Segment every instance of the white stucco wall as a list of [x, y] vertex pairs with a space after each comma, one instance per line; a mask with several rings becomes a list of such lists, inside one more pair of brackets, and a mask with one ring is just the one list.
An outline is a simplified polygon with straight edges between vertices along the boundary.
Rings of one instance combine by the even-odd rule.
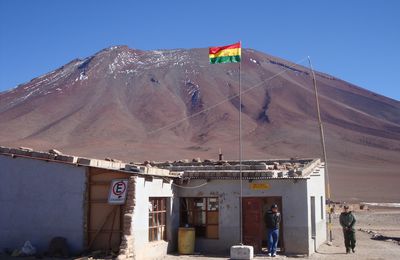
[[[178, 216], [172, 216], [173, 200], [173, 194], [172, 185], [168, 183], [164, 183], [162, 179], [157, 179], [155, 178], [151, 181], [147, 181], [142, 177], [136, 177], [135, 198], [136, 203], [133, 214], [132, 221], [131, 231], [133, 235], [134, 251], [135, 259], [159, 259], [166, 255], [167, 251], [174, 250], [176, 245], [174, 243], [177, 224], [176, 220], [173, 219]], [[167, 241], [159, 241], [149, 242], [149, 197], [167, 197]]]
[[[239, 230], [240, 218], [239, 212], [240, 182], [237, 180], [212, 180], [202, 187], [206, 180], [191, 180], [189, 187], [201, 186], [196, 189], [187, 189], [177, 188], [178, 197], [219, 197], [219, 239], [212, 239], [196, 238], [196, 251], [207, 253], [227, 253], [232, 245], [240, 243], [240, 228]], [[281, 196], [283, 208], [281, 209], [283, 218], [284, 232], [284, 242], [286, 253], [308, 254], [309, 250], [308, 229], [307, 190], [307, 179], [295, 180], [281, 179], [283, 180], [265, 180], [271, 187], [267, 190], [250, 190], [248, 180], [243, 180], [243, 197], [258, 197]]]
[[0, 205], [1, 209], [0, 220], [0, 248], [18, 249], [22, 247], [25, 241], [29, 240], [40, 252], [46, 251], [52, 237], [61, 236], [66, 238], [73, 253], [83, 250], [84, 236], [84, 201], [86, 176], [84, 167], [77, 167], [61, 163], [49, 162], [33, 159], [0, 155]]
[[[309, 241], [309, 250], [310, 254], [314, 253], [322, 243], [326, 242], [327, 236], [326, 212], [325, 199], [326, 201], [325, 192], [325, 174], [323, 165], [319, 166], [319, 172], [311, 174], [308, 183], [308, 195], [307, 193], [309, 209], [308, 211]], [[312, 233], [311, 229], [312, 225], [311, 220], [312, 220], [311, 213], [311, 198], [313, 195], [315, 198], [315, 213], [316, 229], [316, 233], [315, 242], [312, 237]], [[322, 209], [321, 206], [321, 196], [322, 198]]]

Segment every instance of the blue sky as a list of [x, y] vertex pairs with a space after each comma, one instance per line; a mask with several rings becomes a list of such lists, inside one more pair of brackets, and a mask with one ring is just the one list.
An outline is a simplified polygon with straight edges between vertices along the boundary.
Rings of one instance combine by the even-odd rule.
[[289, 1], [281, 0], [269, 1], [265, 0], [243, 1], [188, 1], [162, 0], [158, 1], [98, 0], [66, 0], [62, 1], [46, 0], [27, 1], [19, 0], [0, 0], [0, 91], [11, 88], [50, 71], [76, 58], [87, 57], [104, 48], [113, 45], [127, 45], [132, 48], [148, 50], [153, 49], [192, 48], [227, 44], [242, 40], [244, 47], [251, 48], [296, 62], [307, 56], [311, 56], [315, 69], [335, 76], [383, 95], [400, 100], [400, 82], [398, 61], [400, 60], [400, 1], [345, 0], [327, 1]]

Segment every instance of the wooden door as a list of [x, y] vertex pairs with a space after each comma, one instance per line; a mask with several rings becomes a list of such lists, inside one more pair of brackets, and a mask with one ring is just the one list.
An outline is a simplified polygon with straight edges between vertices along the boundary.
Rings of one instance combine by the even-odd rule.
[[282, 219], [280, 227], [280, 232], [278, 244], [278, 248], [280, 252], [284, 252], [283, 235], [282, 197], [253, 197], [249, 198], [243, 198], [243, 240], [244, 244], [254, 246], [254, 253], [262, 253], [262, 247], [267, 248], [267, 229], [266, 229], [263, 217], [266, 211], [270, 209], [271, 205], [277, 204], [281, 213]]
[[121, 242], [122, 232], [122, 226], [123, 222], [122, 218], [123, 214], [123, 205], [112, 205], [108, 204], [108, 195], [112, 179], [128, 179], [129, 175], [128, 174], [97, 168], [90, 168], [88, 172], [88, 192], [87, 197], [88, 201], [87, 216], [87, 233], [86, 246], [89, 251], [98, 250], [109, 251], [111, 248], [115, 250], [119, 248]]
[[262, 200], [259, 198], [243, 198], [243, 241], [245, 245], [250, 245], [254, 247], [254, 252], [259, 253], [262, 249], [262, 227], [263, 223], [262, 218]]

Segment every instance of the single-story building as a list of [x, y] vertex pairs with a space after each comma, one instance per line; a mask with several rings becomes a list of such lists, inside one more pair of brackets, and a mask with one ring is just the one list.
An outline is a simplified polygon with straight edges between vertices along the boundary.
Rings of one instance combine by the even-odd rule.
[[[25, 241], [29, 241], [41, 253], [46, 252], [53, 237], [66, 237], [70, 253], [75, 255], [85, 251], [101, 250], [106, 251], [118, 251], [125, 257], [139, 259], [152, 259], [166, 254], [167, 250], [174, 251], [177, 245], [173, 245], [175, 230], [166, 228], [173, 219], [171, 214], [173, 193], [172, 180], [178, 177], [166, 170], [123, 163], [114, 159], [101, 160], [79, 157], [62, 154], [55, 150], [48, 152], [34, 151], [28, 148], [16, 148], [0, 147], [0, 206], [2, 210], [0, 217], [0, 249], [13, 251], [22, 247]], [[112, 180], [119, 179], [128, 180], [126, 202], [123, 206], [108, 203]]]
[[[196, 252], [207, 253], [228, 253], [231, 246], [240, 243], [240, 223], [243, 222], [243, 242], [253, 246], [258, 253], [266, 246], [266, 232], [262, 218], [265, 211], [275, 202], [279, 207], [283, 218], [279, 246], [280, 250], [286, 254], [312, 254], [326, 239], [324, 165], [317, 159], [269, 160], [243, 161], [241, 167], [237, 161], [181, 161], [160, 163], [128, 164], [112, 159], [100, 160], [67, 155], [53, 149], [48, 152], [34, 151], [28, 148], [9, 148], [0, 146], [0, 206], [3, 210], [0, 216], [0, 249], [20, 249], [25, 241], [29, 241], [41, 252], [46, 252], [52, 237], [66, 237], [71, 254], [77, 254], [87, 251], [99, 250], [119, 252], [119, 259], [158, 259], [168, 253], [177, 251], [179, 227], [187, 226], [194, 227], [196, 232]], [[124, 204], [116, 204], [109, 200], [111, 196], [120, 196], [119, 189], [126, 190]], [[123, 183], [114, 191], [114, 182]], [[240, 180], [240, 168], [242, 168], [242, 180]]]
[[[297, 160], [268, 160], [242, 161], [242, 182], [240, 178], [240, 166], [238, 161], [221, 161], [160, 163], [155, 166], [173, 171], [183, 172], [183, 178], [179, 179], [180, 183], [177, 187], [175, 194], [176, 205], [173, 214], [180, 216], [180, 226], [194, 226], [196, 231], [196, 251], [204, 253], [228, 253], [231, 246], [240, 243], [240, 224], [242, 220], [242, 232], [244, 244], [253, 246], [256, 253], [261, 253], [263, 248], [267, 248], [266, 229], [263, 219], [264, 213], [274, 204], [278, 204], [282, 217], [279, 245], [280, 251], [286, 254], [312, 254], [326, 239], [325, 189], [324, 166], [319, 159], [299, 159]], [[242, 214], [239, 212], [242, 202]]]

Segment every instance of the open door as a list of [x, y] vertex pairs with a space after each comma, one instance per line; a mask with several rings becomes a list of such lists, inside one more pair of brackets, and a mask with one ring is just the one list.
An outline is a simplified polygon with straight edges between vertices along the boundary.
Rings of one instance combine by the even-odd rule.
[[[243, 198], [243, 241], [246, 245], [250, 245], [254, 247], [254, 253], [262, 253], [263, 248], [267, 248], [267, 230], [265, 226], [264, 219], [264, 215], [266, 211], [270, 208], [272, 204], [277, 204], [282, 215], [282, 197], [250, 197], [248, 198]], [[284, 251], [283, 238], [283, 220], [280, 227], [280, 233], [278, 245], [278, 251], [282, 252]]]

